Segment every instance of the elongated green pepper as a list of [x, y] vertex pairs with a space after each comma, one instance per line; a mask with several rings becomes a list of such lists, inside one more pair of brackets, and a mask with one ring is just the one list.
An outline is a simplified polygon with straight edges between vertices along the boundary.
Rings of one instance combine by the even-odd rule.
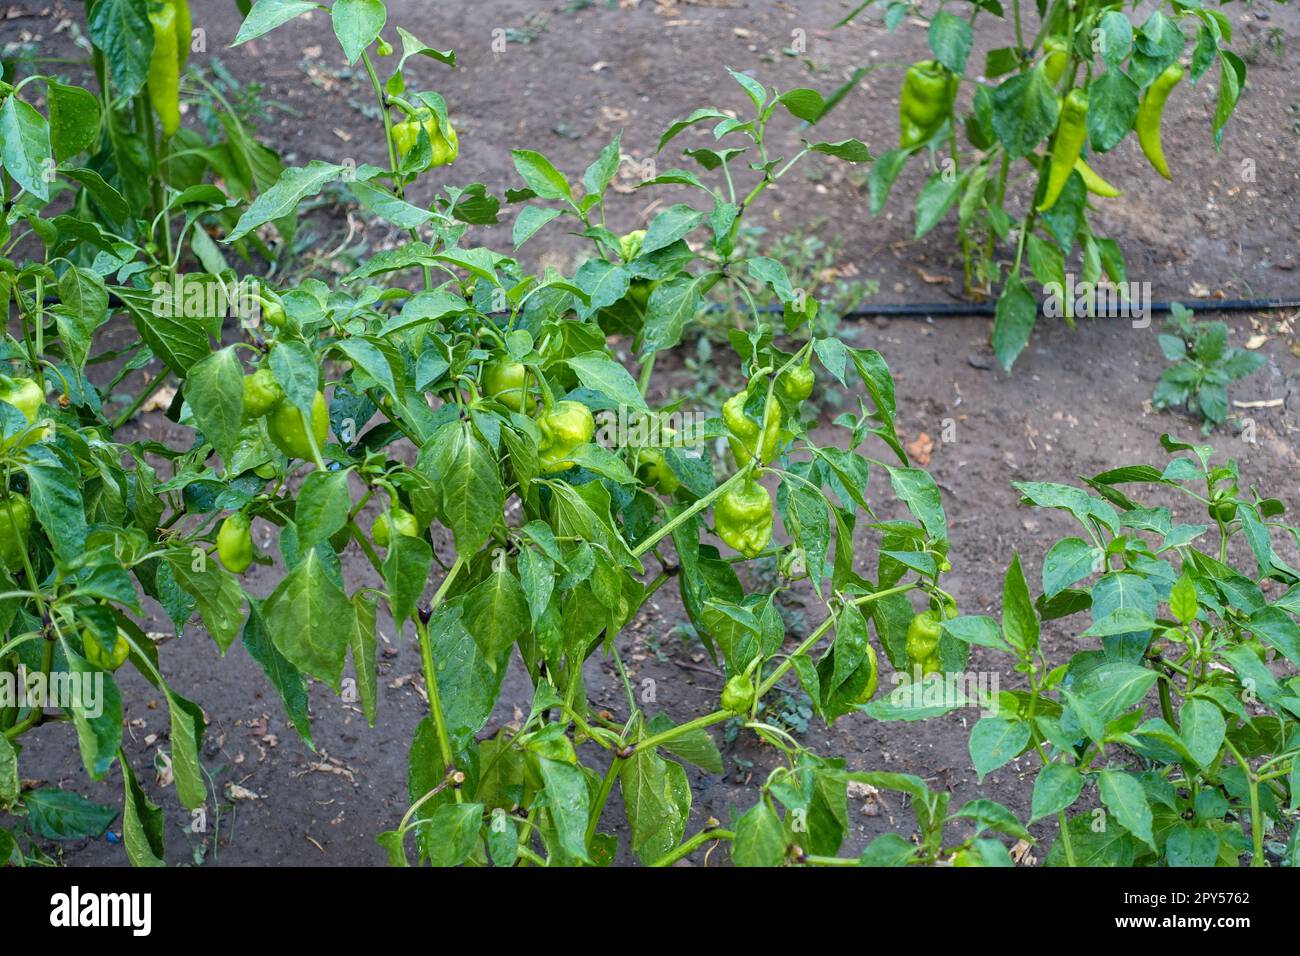
[[177, 11], [171, 4], [164, 4], [151, 10], [148, 15], [153, 28], [154, 46], [148, 70], [148, 93], [150, 102], [160, 122], [164, 137], [175, 135], [180, 126], [179, 97], [179, 69], [177, 35]]
[[189, 55], [192, 42], [192, 18], [188, 0], [167, 0], [168, 4], [176, 9], [175, 31], [177, 48], [177, 61], [179, 70], [184, 70]]
[[1075, 167], [1087, 138], [1086, 118], [1088, 106], [1088, 95], [1083, 89], [1073, 89], [1065, 99], [1047, 167], [1047, 186], [1042, 200], [1036, 208], [1041, 213], [1054, 206]]
[[1183, 77], [1184, 69], [1176, 62], [1165, 69], [1150, 86], [1140, 104], [1135, 125], [1140, 146], [1153, 167], [1166, 179], [1173, 179], [1163, 150], [1161, 135], [1161, 123], [1164, 109], [1171, 91]]

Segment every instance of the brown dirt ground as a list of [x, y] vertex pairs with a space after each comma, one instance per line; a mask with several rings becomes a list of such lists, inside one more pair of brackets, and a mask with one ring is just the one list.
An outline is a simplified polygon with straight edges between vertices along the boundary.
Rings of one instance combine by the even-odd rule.
[[[433, 45], [459, 51], [459, 70], [421, 65], [420, 78], [446, 95], [461, 130], [460, 181], [480, 180], [497, 192], [516, 184], [508, 149], [538, 148], [564, 169], [580, 171], [620, 127], [628, 153], [648, 158], [666, 122], [703, 104], [741, 106], [741, 95], [722, 67], [751, 68], [771, 86], [832, 88], [863, 62], [908, 62], [924, 55], [924, 32], [909, 24], [892, 36], [876, 24], [829, 30], [849, 6], [839, 2], [592, 5], [574, 14], [553, 3], [491, 2], [440, 5], [390, 2], [390, 19]], [[1033, 583], [1046, 547], [1069, 526], [1061, 516], [1020, 509], [1011, 480], [1067, 480], [1123, 464], [1161, 460], [1160, 433], [1195, 434], [1188, 418], [1151, 412], [1148, 398], [1163, 365], [1152, 328], [1138, 331], [1125, 323], [1041, 324], [1010, 378], [992, 368], [986, 319], [846, 325], [841, 334], [884, 353], [897, 379], [902, 429], [937, 439], [930, 468], [943, 490], [952, 532], [952, 587], [966, 613], [998, 613], [1003, 571], [1016, 548]], [[374, 865], [384, 861], [373, 834], [396, 825], [405, 809], [406, 750], [422, 713], [417, 649], [387, 623], [381, 649], [379, 726], [368, 729], [358, 709], [312, 686], [316, 755], [299, 742], [260, 670], [239, 646], [223, 661], [197, 625], [162, 649], [165, 671], [178, 690], [203, 705], [209, 720], [204, 759], [219, 791], [234, 783], [257, 798], [222, 800], [218, 832], [212, 814], [204, 837], [188, 833], [173, 794], [143, 772], [145, 786], [168, 811], [168, 859], [236, 865]], [[1131, 138], [1099, 164], [1129, 199], [1103, 207], [1096, 225], [1125, 246], [1131, 278], [1151, 282], [1155, 299], [1219, 292], [1229, 297], [1296, 294], [1296, 77], [1267, 50], [1252, 62], [1249, 86], [1218, 155], [1208, 148], [1214, 76], [1178, 97], [1167, 115], [1166, 139], [1178, 179], [1170, 185], [1151, 176]], [[325, 17], [301, 20], [243, 48], [225, 50], [239, 23], [231, 4], [194, 4], [196, 25], [209, 29], [209, 48], [242, 80], [266, 83], [264, 97], [295, 109], [261, 133], [295, 164], [313, 159], [379, 161], [367, 86], [346, 74]], [[783, 185], [758, 211], [770, 224], [807, 225], [818, 237], [843, 240], [842, 266], [881, 282], [881, 301], [928, 302], [958, 295], [961, 286], [930, 284], [920, 274], [961, 275], [950, 221], [916, 245], [904, 198], [915, 193], [921, 177], [910, 169], [881, 220], [867, 215], [863, 172], [828, 162], [807, 181]], [[1026, 816], [1034, 764], [1018, 761], [977, 784], [965, 744], [970, 712], [919, 725], [883, 724], [855, 715], [828, 729], [813, 721], [802, 740], [821, 754], [845, 754], [850, 768], [911, 772], [953, 792], [954, 804], [987, 795]], [[1235, 401], [1282, 403], [1238, 410], [1256, 423], [1254, 444], [1223, 432], [1214, 437], [1223, 457], [1237, 457], [1247, 481], [1295, 506], [1300, 500], [1294, 320], [1275, 315], [1235, 317], [1234, 345], [1260, 331], [1270, 364], [1233, 391]], [[721, 683], [672, 632], [684, 618], [676, 596], [664, 593], [620, 643], [637, 679], [655, 680], [659, 706], [680, 721], [712, 707]], [[690, 829], [747, 805], [773, 754], [746, 738], [724, 750], [728, 772], [721, 779], [692, 772], [694, 804]], [[827, 140], [856, 135], [880, 152], [894, 135], [898, 72], [873, 73], [828, 121]], [[87, 783], [71, 732], [55, 726], [32, 735], [22, 774], [117, 804], [121, 778]], [[142, 680], [125, 677], [128, 758], [142, 772], [166, 744], [166, 712]], [[1241, 5], [1229, 5], [1239, 51], [1265, 43], [1272, 29], [1294, 44], [1300, 12], [1269, 4], [1266, 22]], [[895, 797], [870, 815], [851, 805], [852, 847], [888, 829], [910, 832], [911, 815]], [[65, 845], [62, 859], [74, 865], [123, 864], [121, 846], [102, 839]], [[599, 655], [589, 664], [593, 699], [619, 714], [622, 693]], [[516, 666], [508, 676], [494, 725], [532, 698], [526, 676]], [[492, 53], [492, 30], [524, 28], [540, 12], [546, 27], [531, 41]], [[577, 247], [544, 233], [525, 249], [529, 261], [565, 261]], [[51, 30], [52, 21], [29, 14], [0, 24], [0, 41]], [[653, 213], [643, 195], [628, 195], [611, 225], [631, 229]], [[1060, 624], [1045, 629], [1049, 657], [1062, 662], [1077, 646]], [[181, 441], [188, 433], [152, 413], [138, 422], [144, 434]], [[971, 668], [999, 671], [1003, 688], [1020, 686], [1003, 661], [976, 649]], [[801, 58], [783, 55], [795, 28], [806, 31], [809, 49]], [[347, 565], [349, 585], [376, 583], [363, 560]], [[267, 593], [274, 577], [258, 566], [247, 577], [250, 591]], [[669, 367], [664, 389], [689, 387], [693, 372]], [[476, 235], [475, 240], [505, 247], [506, 226]], [[607, 827], [626, 833], [616, 797], [606, 815]], [[955, 442], [938, 442], [946, 418], [955, 421]], [[1254, 160], [1255, 182], [1241, 182], [1242, 161]], [[160, 611], [144, 624], [149, 631], [169, 629]], [[887, 492], [873, 496], [887, 517], [895, 510]], [[1033, 832], [1050, 842], [1054, 826], [1038, 824]], [[343, 235], [342, 218], [321, 227]]]

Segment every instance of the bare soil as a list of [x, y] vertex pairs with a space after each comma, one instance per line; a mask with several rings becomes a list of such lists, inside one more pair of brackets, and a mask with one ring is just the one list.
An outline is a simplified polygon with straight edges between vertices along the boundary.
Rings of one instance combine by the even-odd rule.
[[[390, 2], [390, 21], [461, 58], [457, 71], [422, 64], [420, 78], [446, 95], [461, 134], [457, 181], [482, 181], [495, 193], [517, 184], [508, 150], [537, 148], [566, 170], [579, 172], [620, 128], [628, 154], [650, 158], [668, 121], [706, 104], [741, 108], [742, 96], [723, 66], [751, 69], [770, 86], [832, 88], [863, 63], [906, 63], [925, 55], [924, 31], [906, 23], [892, 36], [876, 25], [829, 29], [850, 7], [840, 2], [594, 5], [569, 13], [559, 4], [497, 1], [439, 5]], [[1020, 508], [1012, 480], [1067, 481], [1123, 464], [1163, 461], [1159, 435], [1194, 436], [1198, 425], [1183, 416], [1151, 412], [1148, 398], [1164, 364], [1151, 328], [1113, 321], [1068, 327], [1043, 320], [1011, 377], [995, 368], [985, 319], [848, 324], [842, 335], [884, 353], [895, 375], [906, 440], [933, 439], [930, 468], [943, 491], [952, 537], [950, 585], [965, 613], [998, 613], [1003, 572], [1018, 549], [1032, 586], [1049, 543], [1069, 527], [1061, 516]], [[168, 745], [166, 708], [138, 676], [125, 676], [127, 754], [153, 798], [168, 809], [168, 860], [235, 865], [382, 865], [385, 856], [372, 837], [397, 824], [406, 808], [407, 747], [424, 707], [415, 642], [382, 625], [380, 724], [370, 730], [358, 709], [315, 684], [310, 691], [317, 753], [300, 742], [259, 668], [237, 644], [224, 661], [197, 623], [161, 649], [167, 678], [208, 715], [205, 762], [222, 800], [203, 834], [190, 833], [173, 793], [148, 771]], [[1152, 175], [1131, 139], [1097, 164], [1129, 195], [1103, 207], [1096, 224], [1125, 247], [1131, 278], [1152, 283], [1153, 297], [1296, 295], [1298, 80], [1266, 47], [1275, 29], [1288, 49], [1296, 40], [1300, 11], [1261, 3], [1272, 19], [1258, 20], [1248, 7], [1229, 5], [1238, 51], [1260, 48], [1250, 65], [1250, 83], [1218, 154], [1209, 146], [1217, 70], [1171, 103], [1164, 134], [1177, 178], [1171, 185]], [[327, 19], [318, 13], [235, 50], [224, 49], [239, 26], [233, 4], [194, 4], [195, 22], [209, 31], [208, 47], [241, 81], [265, 83], [264, 97], [296, 110], [260, 132], [291, 161], [381, 161], [368, 83], [337, 69], [341, 59]], [[960, 262], [950, 221], [914, 245], [909, 204], [922, 180], [910, 169], [880, 220], [867, 215], [864, 171], [827, 162], [803, 182], [784, 183], [759, 210], [765, 223], [843, 242], [840, 268], [881, 282], [881, 301], [932, 302], [960, 296]], [[954, 806], [979, 795], [1002, 801], [1025, 818], [1035, 764], [1018, 761], [977, 783], [965, 742], [974, 711], [920, 724], [885, 724], [857, 714], [828, 729], [813, 720], [802, 740], [821, 754], [845, 754], [850, 768], [912, 772], [953, 791]], [[1253, 426], [1253, 443], [1224, 430], [1213, 438], [1222, 456], [1238, 458], [1246, 483], [1300, 506], [1300, 464], [1295, 451], [1300, 380], [1294, 315], [1233, 316], [1235, 345], [1261, 333], [1269, 365], [1232, 391]], [[686, 617], [667, 588], [620, 643], [636, 682], [653, 679], [657, 706], [679, 721], [713, 708], [722, 680], [674, 630]], [[689, 830], [747, 807], [774, 754], [744, 735], [724, 748], [725, 776], [691, 775], [695, 805]], [[882, 152], [895, 136], [898, 70], [872, 73], [827, 121], [826, 140], [855, 136]], [[23, 754], [22, 774], [111, 804], [120, 802], [120, 775], [98, 784], [86, 782], [71, 729], [55, 725], [35, 732]], [[895, 796], [869, 810], [850, 805], [854, 848], [887, 829], [911, 832], [911, 814]], [[622, 717], [626, 706], [610, 665], [597, 655], [588, 666], [593, 700]], [[125, 863], [118, 840], [64, 844], [61, 858], [75, 866]], [[511, 668], [492, 727], [528, 707], [532, 692], [522, 668]], [[565, 264], [578, 247], [545, 232], [524, 249], [527, 258]], [[611, 226], [632, 229], [659, 209], [644, 194], [629, 194]], [[1052, 625], [1044, 633], [1049, 657], [1060, 663], [1081, 646], [1066, 628]], [[53, 23], [32, 13], [0, 24], [0, 40], [53, 29]], [[1004, 690], [1021, 685], [1004, 660], [976, 648], [971, 669], [997, 672]], [[138, 420], [143, 434], [184, 442], [189, 434], [154, 412]], [[492, 52], [493, 30], [525, 30], [546, 18], [532, 40]], [[344, 565], [350, 586], [376, 582], [363, 558]], [[871, 497], [886, 518], [895, 513], [886, 484], [876, 476]], [[250, 592], [267, 593], [274, 578], [256, 565], [247, 578]], [[692, 371], [669, 366], [663, 388], [689, 388]], [[324, 234], [343, 237], [350, 227], [341, 214], [316, 225]], [[473, 238], [505, 249], [509, 230], [498, 226]], [[353, 222], [353, 238], [380, 244], [392, 238]], [[626, 833], [617, 797], [606, 812], [606, 828]], [[805, 31], [807, 52], [786, 56], [797, 30]], [[1036, 825], [1040, 859], [1055, 825]], [[145, 630], [170, 630], [159, 611]], [[863, 548], [862, 569], [873, 573], [875, 556]]]

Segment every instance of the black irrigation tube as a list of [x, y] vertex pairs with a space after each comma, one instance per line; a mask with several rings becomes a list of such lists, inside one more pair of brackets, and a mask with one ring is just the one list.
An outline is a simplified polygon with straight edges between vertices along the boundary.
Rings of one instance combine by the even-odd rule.
[[[879, 317], [929, 319], [933, 318], [952, 319], [979, 317], [993, 317], [996, 313], [996, 302], [903, 303], [885, 304], [871, 308], [858, 308], [842, 314], [843, 319], [860, 320]], [[1150, 313], [1168, 313], [1176, 303], [1193, 312], [1224, 312], [1261, 311], [1300, 308], [1300, 298], [1258, 298], [1252, 299], [1198, 300], [1179, 303], [1171, 301], [1152, 302], [1147, 308]], [[110, 305], [121, 309], [127, 307], [115, 293], [109, 292]], [[784, 309], [779, 304], [759, 308], [761, 313], [781, 313]], [[46, 297], [46, 305], [57, 304], [58, 299], [52, 295]], [[715, 302], [708, 310], [717, 311], [726, 307]], [[1037, 316], [1043, 317], [1043, 302], [1039, 302]], [[505, 315], [509, 313], [491, 313], [495, 315]]]
[[[843, 319], [859, 320], [876, 317], [897, 318], [939, 318], [990, 317], [996, 314], [996, 302], [974, 303], [954, 303], [886, 304], [871, 308], [858, 308], [844, 314]], [[1179, 303], [1164, 301], [1150, 303], [1147, 310], [1152, 313], [1168, 313], [1176, 303], [1194, 312], [1218, 312], [1259, 311], [1279, 309], [1300, 308], [1300, 298], [1260, 298], [1210, 301], [1201, 300]], [[1038, 315], [1044, 315], [1040, 301]]]

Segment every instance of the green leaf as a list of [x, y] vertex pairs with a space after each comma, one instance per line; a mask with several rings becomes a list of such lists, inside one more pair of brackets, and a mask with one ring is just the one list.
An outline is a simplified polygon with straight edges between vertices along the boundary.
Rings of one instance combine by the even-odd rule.
[[494, 525], [501, 517], [505, 497], [497, 462], [488, 447], [480, 440], [469, 422], [451, 422], [437, 430], [425, 451], [430, 453], [428, 459], [432, 473], [428, 475], [442, 486], [443, 523], [452, 529], [458, 554], [471, 555], [477, 553], [486, 542]]
[[941, 621], [942, 631], [950, 636], [965, 643], [988, 647], [1003, 651], [1009, 651], [1010, 647], [1003, 639], [997, 622], [992, 617], [972, 615]]
[[1037, 304], [1032, 293], [1017, 275], [1008, 278], [997, 303], [992, 341], [994, 350], [1004, 371], [1009, 372], [1016, 359], [1027, 344], [1037, 317]]
[[350, 647], [356, 679], [358, 694], [369, 726], [375, 726], [377, 703], [377, 683], [376, 600], [359, 591], [351, 597], [355, 613], [350, 639]]
[[18, 772], [17, 753], [7, 737], [0, 733], [0, 807], [8, 807], [17, 802], [20, 794], [20, 780]]
[[195, 600], [204, 624], [223, 655], [238, 635], [243, 622], [244, 592], [232, 575], [219, 565], [216, 560], [209, 560], [205, 555], [191, 556], [190, 552], [170, 551], [165, 557], [178, 585]]
[[916, 222], [914, 239], [919, 239], [936, 226], [957, 199], [963, 181], [962, 177], [951, 175], [944, 170], [931, 176], [919, 194], [916, 203]]
[[365, 50], [378, 36], [386, 21], [387, 9], [381, 0], [336, 0], [331, 9], [333, 28], [349, 64], [355, 64]]
[[488, 827], [487, 842], [490, 857], [494, 866], [503, 867], [513, 866], [517, 860], [519, 843], [517, 827], [514, 820], [501, 808], [492, 813], [491, 823]]
[[672, 850], [683, 838], [691, 804], [691, 790], [685, 771], [680, 764], [664, 760], [651, 749], [637, 752], [622, 763], [619, 775], [627, 818], [632, 832], [632, 849], [644, 863], [652, 863]]
[[546, 808], [556, 833], [559, 862], [563, 865], [590, 862], [585, 845], [585, 835], [589, 817], [589, 794], [582, 770], [569, 764], [542, 757], [538, 762], [545, 786]]
[[243, 369], [233, 346], [214, 353], [197, 363], [190, 369], [184, 385], [185, 398], [198, 425], [203, 434], [225, 461], [229, 462], [240, 437], [243, 407]]
[[1156, 681], [1157, 674], [1148, 668], [1120, 661], [1103, 664], [1086, 673], [1079, 681], [1074, 690], [1067, 689], [1063, 691], [1077, 715], [1083, 728], [1091, 738], [1100, 743], [1104, 736], [1106, 723], [1138, 704]]
[[1196, 619], [1199, 608], [1195, 585], [1185, 570], [1172, 589], [1169, 602], [1171, 612], [1184, 625], [1189, 624]]
[[504, 669], [510, 650], [528, 627], [531, 619], [526, 598], [518, 579], [504, 566], [493, 572], [466, 594], [464, 601], [466, 625], [478, 644], [484, 658], [493, 669]]
[[263, 225], [295, 212], [304, 198], [317, 195], [327, 183], [340, 179], [347, 171], [347, 167], [313, 160], [305, 167], [292, 167], [285, 169], [273, 186], [258, 196], [238, 220], [233, 231], [223, 241], [228, 244], [234, 242]]
[[479, 834], [483, 813], [483, 805], [474, 803], [455, 804], [449, 803], [437, 807], [427, 822], [422, 824], [420, 830], [420, 844], [428, 850], [429, 865], [436, 867], [454, 867], [463, 864], [479, 846]]
[[160, 305], [156, 297], [147, 292], [123, 287], [115, 287], [111, 290], [120, 298], [130, 314], [136, 328], [153, 353], [167, 365], [168, 369], [183, 379], [194, 364], [211, 354], [210, 341], [214, 334], [220, 334], [221, 318], [204, 315], [197, 317], [171, 313], [155, 306]]
[[23, 802], [28, 812], [27, 823], [33, 834], [38, 838], [63, 841], [102, 837], [118, 814], [115, 808], [94, 803], [73, 792], [50, 788], [42, 788], [26, 793]]
[[83, 370], [90, 350], [93, 333], [109, 320], [109, 295], [103, 280], [97, 273], [85, 268], [75, 267], [67, 270], [59, 279], [60, 304], [52, 309], [62, 338], [65, 352], [71, 364], [79, 371]]
[[559, 209], [535, 206], [528, 205], [522, 208], [517, 216], [512, 233], [514, 248], [518, 249], [540, 229], [563, 212]]
[[1016, 552], [1004, 578], [1003, 607], [1003, 633], [1009, 643], [1024, 652], [1030, 652], [1038, 646], [1040, 627], [1019, 560]]
[[178, 798], [187, 809], [193, 810], [205, 804], [207, 795], [200, 756], [203, 731], [205, 724], [203, 712], [196, 704], [167, 687], [164, 687], [170, 714], [170, 734], [172, 769]]
[[512, 153], [515, 168], [528, 187], [542, 199], [572, 201], [572, 191], [566, 179], [545, 156], [534, 151], [516, 148]]
[[[70, 675], [77, 680], [70, 705], [64, 709], [70, 712], [76, 730], [80, 751], [85, 769], [92, 779], [101, 780], [109, 771], [121, 745], [123, 720], [121, 694], [112, 676], [93, 667], [71, 647], [65, 636], [60, 643], [68, 662]], [[82, 688], [90, 688], [102, 675], [102, 687], [97, 692], [91, 691], [83, 697]]]
[[640, 393], [636, 382], [626, 368], [606, 353], [591, 351], [564, 360], [574, 371], [584, 386], [604, 395], [617, 405], [624, 405], [633, 410], [649, 411], [644, 398]]
[[642, 350], [645, 355], [675, 347], [680, 342], [683, 331], [701, 309], [703, 286], [712, 279], [710, 273], [699, 275], [681, 275], [659, 283], [652, 291], [647, 305], [642, 334]]
[[657, 215], [647, 228], [640, 255], [645, 256], [660, 249], [666, 248], [686, 236], [700, 225], [706, 217], [705, 213], [686, 204], [675, 204]]
[[1226, 124], [1233, 114], [1246, 81], [1246, 63], [1236, 54], [1227, 50], [1220, 50], [1221, 72], [1220, 88], [1213, 123], [1214, 140], [1216, 149], [1221, 147], [1223, 131]]
[[937, 60], [958, 76], [964, 75], [967, 59], [972, 48], [973, 37], [972, 24], [942, 9], [935, 13], [931, 20], [928, 32], [929, 45]]
[[1154, 628], [1155, 622], [1150, 615], [1141, 609], [1130, 607], [1117, 607], [1112, 612], [1101, 617], [1097, 616], [1096, 596], [1094, 594], [1094, 623], [1082, 633], [1080, 637], [1111, 637], [1149, 631]]
[[898, 833], [887, 833], [873, 839], [862, 853], [859, 861], [861, 866], [874, 867], [892, 867], [905, 866], [918, 854], [918, 848]]
[[53, 448], [37, 444], [26, 449], [27, 460], [22, 467], [28, 481], [29, 499], [37, 520], [45, 530], [56, 554], [65, 561], [71, 562], [83, 556], [87, 532], [85, 509], [75, 472]]
[[[696, 728], [689, 731], [679, 733], [660, 746], [664, 749], [678, 756], [711, 774], [720, 775], [724, 772], [722, 757], [714, 740], [705, 728]], [[647, 734], [660, 734], [677, 726], [667, 715], [660, 713], [646, 723]]]
[[1278, 651], [1293, 665], [1300, 667], [1300, 627], [1286, 611], [1274, 605], [1260, 608], [1251, 614], [1249, 624], [1251, 631], [1264, 642]]
[[1180, 821], [1168, 834], [1165, 847], [1167, 864], [1171, 867], [1212, 867], [1216, 865], [1220, 849], [1220, 836], [1208, 827], [1194, 827]]
[[731, 856], [735, 864], [744, 867], [775, 867], [783, 861], [786, 851], [786, 843], [784, 826], [773, 808], [763, 799], [740, 817], [736, 824]]
[[128, 859], [133, 867], [165, 867], [164, 852], [164, 819], [162, 809], [151, 802], [140, 786], [132, 768], [126, 760], [122, 758], [121, 764], [124, 781], [124, 794], [122, 836]]
[[786, 92], [780, 95], [777, 101], [787, 109], [793, 116], [810, 124], [815, 124], [825, 110], [826, 102], [818, 91], [805, 88], [798, 88]]
[[953, 817], [973, 820], [977, 823], [976, 835], [987, 828], [1004, 833], [1017, 839], [1032, 840], [1031, 836], [1012, 811], [1000, 804], [988, 799], [974, 799], [966, 803]]
[[1029, 725], [1021, 721], [997, 717], [984, 717], [977, 722], [970, 735], [969, 742], [969, 751], [980, 781], [989, 773], [1003, 766], [1020, 753], [1029, 741], [1031, 734]]
[[314, 471], [303, 481], [295, 504], [294, 521], [297, 528], [299, 547], [304, 550], [312, 548], [318, 543], [328, 539], [346, 525], [352, 502], [349, 485], [350, 469], [340, 469], [336, 471]]
[[1189, 752], [1198, 765], [1204, 768], [1210, 767], [1223, 746], [1226, 730], [1226, 722], [1218, 706], [1211, 701], [1198, 697], [1192, 697], [1184, 700], [1180, 710], [1180, 734]]
[[256, 0], [242, 24], [231, 46], [236, 46], [261, 36], [304, 13], [321, 9], [320, 5], [312, 0]]
[[1035, 780], [1032, 794], [1030, 824], [1064, 810], [1071, 806], [1078, 798], [1082, 791], [1084, 779], [1077, 769], [1067, 764], [1054, 762], [1046, 765], [1039, 773]]
[[603, 197], [605, 191], [617, 172], [621, 156], [621, 130], [610, 143], [606, 145], [584, 172], [583, 186], [587, 196]]
[[476, 733], [484, 726], [496, 702], [506, 667], [497, 668], [483, 656], [465, 621], [463, 604], [459, 599], [442, 605], [434, 612], [429, 624], [429, 632], [435, 666], [435, 675], [453, 748], [458, 752], [471, 744]]
[[301, 673], [276, 649], [266, 628], [261, 601], [250, 600], [250, 612], [243, 631], [242, 642], [245, 649], [264, 672], [279, 696], [288, 718], [303, 740], [312, 750], [316, 749], [312, 739], [306, 682]]
[[992, 93], [992, 125], [997, 136], [1012, 159], [1022, 158], [1032, 153], [1039, 143], [1050, 134], [1056, 126], [1059, 112], [1055, 92], [1047, 78], [1038, 70], [1032, 70], [1007, 78]]
[[948, 530], [939, 490], [932, 476], [921, 468], [898, 468], [887, 466], [894, 492], [908, 507], [930, 536], [936, 539], [947, 540]]
[[1127, 15], [1119, 10], [1108, 10], [1101, 16], [1098, 26], [1099, 39], [1101, 43], [1100, 51], [1105, 63], [1113, 68], [1127, 59], [1132, 48], [1133, 38], [1132, 24]]
[[53, 168], [49, 126], [44, 116], [16, 95], [10, 94], [0, 108], [0, 164], [19, 186], [44, 203], [50, 199], [47, 171]]
[[912, 151], [908, 150], [889, 150], [879, 156], [873, 165], [868, 177], [870, 201], [870, 212], [873, 217], [879, 215], [886, 203], [893, 185]]
[[286, 576], [266, 600], [264, 606], [266, 625], [276, 649], [299, 670], [325, 682], [338, 694], [354, 613], [350, 602], [324, 564], [317, 549], [307, 550], [301, 561]]
[[574, 283], [588, 294], [589, 302], [581, 308], [579, 314], [585, 317], [597, 310], [613, 305], [624, 297], [627, 293], [630, 282], [628, 270], [622, 265], [595, 258], [585, 261], [574, 276]]
[[1133, 835], [1147, 844], [1152, 850], [1156, 850], [1152, 829], [1153, 817], [1144, 788], [1135, 777], [1124, 771], [1104, 770], [1098, 776], [1099, 793], [1103, 804], [1111, 811], [1117, 822]]
[[362, 180], [353, 180], [347, 184], [364, 209], [402, 229], [414, 229], [427, 223], [435, 217], [434, 213], [404, 200], [383, 189]]
[[820, 142], [812, 143], [809, 147], [810, 151], [831, 156], [852, 163], [859, 163], [870, 162], [873, 158], [867, 146], [859, 140], [851, 138], [833, 142]]
[[87, 29], [95, 47], [104, 53], [117, 93], [126, 98], [132, 98], [144, 88], [154, 46], [153, 29], [148, 17], [148, 5], [138, 0], [99, 0], [88, 10]]
[[[1139, 107], [1139, 89], [1137, 84], [1118, 68], [1112, 68], [1099, 77], [1094, 77], [1088, 88], [1089, 101], [1086, 121], [1091, 148], [1100, 154], [1112, 149], [1122, 141], [1134, 125]], [[1121, 14], [1120, 19], [1127, 21]]]
[[431, 546], [421, 537], [393, 534], [382, 566], [394, 622], [400, 627], [414, 614], [420, 597], [428, 580], [433, 557]]
[[48, 80], [49, 100], [49, 126], [54, 158], [62, 163], [91, 146], [98, 134], [101, 111], [98, 98], [89, 90]]
[[1079, 538], [1072, 537], [1061, 540], [1054, 544], [1044, 559], [1042, 574], [1044, 594], [1049, 600], [1072, 585], [1095, 572], [1099, 567], [1104, 554], [1101, 550]]

